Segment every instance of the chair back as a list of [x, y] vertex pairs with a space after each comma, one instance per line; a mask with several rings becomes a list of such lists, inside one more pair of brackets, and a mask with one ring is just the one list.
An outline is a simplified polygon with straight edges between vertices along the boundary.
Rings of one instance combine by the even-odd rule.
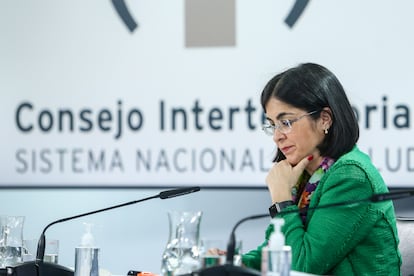
[[399, 238], [400, 239], [399, 248], [402, 258], [402, 266], [401, 268], [402, 276], [409, 276], [414, 275], [414, 217], [405, 217], [397, 216], [397, 226]]

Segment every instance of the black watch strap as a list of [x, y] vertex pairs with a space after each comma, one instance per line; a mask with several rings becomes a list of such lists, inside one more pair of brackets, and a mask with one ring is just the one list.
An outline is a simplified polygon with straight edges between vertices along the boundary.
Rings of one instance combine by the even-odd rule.
[[294, 202], [291, 200], [287, 200], [289, 201], [277, 202], [269, 207], [269, 211], [270, 215], [272, 218], [276, 216], [279, 213], [286, 207], [292, 205], [294, 205]]

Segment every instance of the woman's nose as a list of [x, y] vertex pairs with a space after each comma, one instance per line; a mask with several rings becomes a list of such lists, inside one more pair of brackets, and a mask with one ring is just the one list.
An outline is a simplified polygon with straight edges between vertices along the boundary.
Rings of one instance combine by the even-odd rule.
[[273, 139], [275, 143], [277, 143], [282, 140], [286, 138], [286, 135], [282, 133], [277, 129], [275, 129], [273, 133]]

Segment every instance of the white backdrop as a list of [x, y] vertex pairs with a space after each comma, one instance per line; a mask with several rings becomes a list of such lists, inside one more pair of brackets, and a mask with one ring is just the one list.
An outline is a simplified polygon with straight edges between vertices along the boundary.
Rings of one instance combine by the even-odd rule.
[[360, 147], [371, 155], [390, 187], [412, 185], [411, 177], [414, 170], [414, 149], [412, 141], [412, 54], [414, 40], [411, 35], [412, 18], [410, 11], [413, 6], [411, 1], [319, 1], [311, 2], [292, 29], [283, 22], [294, 1], [263, 1], [259, 3], [239, 0], [235, 2], [236, 41], [234, 46], [220, 47], [185, 47], [185, 1], [127, 1], [129, 9], [139, 24], [132, 34], [118, 17], [110, 1], [8, 1], [1, 4], [0, 82], [3, 135], [1, 166], [1, 185], [70, 186], [167, 186], [184, 185], [229, 186], [261, 186], [275, 149], [271, 141], [260, 132], [262, 112], [259, 103], [260, 92], [268, 79], [281, 70], [301, 62], [319, 62], [334, 71], [343, 83], [360, 118], [361, 132]]
[[[264, 185], [265, 175], [275, 151], [272, 141], [261, 133], [260, 93], [267, 80], [282, 70], [302, 62], [317, 62], [331, 69], [342, 82], [358, 115], [361, 129], [360, 148], [370, 154], [390, 187], [413, 187], [414, 157], [412, 110], [414, 105], [413, 56], [414, 40], [412, 34], [414, 4], [411, 0], [391, 1], [381, 0], [311, 1], [291, 29], [284, 21], [295, 1], [266, 0], [262, 1], [235, 0], [235, 45], [200, 47], [187, 46], [186, 21], [188, 0], [141, 0], [125, 2], [138, 27], [131, 33], [117, 14], [111, 1], [14, 0], [0, 2], [0, 120], [1, 128], [0, 185], [1, 213], [26, 215], [26, 236], [37, 236], [46, 224], [55, 219], [139, 198], [165, 188], [185, 185], [218, 188], [222, 187], [233, 188], [204, 190], [196, 195], [164, 202], [157, 201], [91, 218], [98, 225], [97, 234], [103, 248], [102, 265], [120, 274], [133, 267], [155, 271], [159, 269], [159, 254], [168, 236], [166, 210], [195, 208], [204, 210], [203, 230], [206, 236], [219, 234], [226, 239], [233, 224], [239, 219], [249, 214], [266, 212], [269, 201]], [[50, 229], [50, 235], [62, 239], [62, 264], [72, 265], [74, 250], [83, 228], [79, 221]], [[266, 222], [259, 222], [244, 236], [247, 247], [252, 247], [262, 239], [262, 231]], [[212, 23], [218, 14], [210, 13]]]

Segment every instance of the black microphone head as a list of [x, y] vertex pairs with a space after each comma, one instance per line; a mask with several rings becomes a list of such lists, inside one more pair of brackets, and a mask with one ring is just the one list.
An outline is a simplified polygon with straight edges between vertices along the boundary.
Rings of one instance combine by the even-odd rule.
[[200, 191], [200, 187], [189, 187], [185, 188], [182, 188], [171, 190], [160, 192], [159, 197], [162, 199], [166, 199], [170, 198], [187, 194], [195, 192]]
[[371, 197], [371, 201], [373, 202], [377, 202], [389, 200], [396, 200], [409, 197], [414, 196], [414, 191], [412, 190], [405, 190], [401, 191], [393, 191], [386, 193], [375, 194]]

